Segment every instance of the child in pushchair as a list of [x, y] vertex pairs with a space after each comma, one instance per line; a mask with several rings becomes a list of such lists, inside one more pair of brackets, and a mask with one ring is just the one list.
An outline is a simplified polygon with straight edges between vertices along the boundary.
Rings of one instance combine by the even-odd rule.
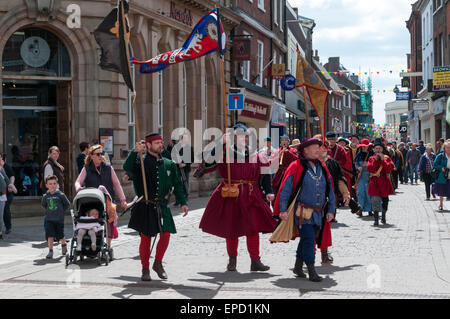
[[91, 240], [91, 249], [94, 253], [97, 250], [96, 245], [97, 242], [96, 237], [96, 233], [103, 230], [104, 228], [98, 221], [99, 215], [99, 211], [95, 208], [88, 211], [88, 217], [83, 216], [79, 217], [79, 221], [75, 227], [75, 231], [78, 231], [77, 238], [77, 244], [76, 251], [81, 253], [82, 249], [82, 244], [83, 238], [87, 233]]
[[94, 188], [86, 188], [78, 192], [73, 201], [73, 209], [71, 212], [74, 232], [71, 244], [70, 252], [66, 257], [66, 267], [72, 262], [76, 264], [78, 256], [81, 262], [85, 256], [93, 258], [97, 257], [97, 261], [100, 266], [103, 260], [107, 266], [111, 258], [110, 253], [105, 238], [108, 237], [108, 231], [109, 227], [105, 227], [108, 219], [106, 208], [106, 195], [101, 190]]

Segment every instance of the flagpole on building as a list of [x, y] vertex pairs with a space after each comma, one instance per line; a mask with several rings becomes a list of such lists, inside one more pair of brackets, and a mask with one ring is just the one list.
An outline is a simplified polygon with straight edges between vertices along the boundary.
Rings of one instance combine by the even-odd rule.
[[[139, 122], [139, 116], [137, 116], [136, 98], [134, 68], [133, 66], [132, 82], [133, 90], [131, 94], [132, 96], [132, 103], [137, 134], [136, 133], [137, 141], [141, 142], [141, 132]], [[148, 192], [144, 165], [143, 154], [139, 154], [141, 167], [141, 172], [143, 183], [144, 191], [144, 195], [145, 201], [148, 201]], [[129, 43], [125, 43], [125, 48], [127, 52], [127, 65], [130, 76], [131, 74], [131, 69], [129, 61], [129, 57], [134, 55], [132, 51], [132, 47]], [[125, 18], [124, 7], [122, 2], [118, 2], [118, 8], [120, 11], [121, 20], [121, 25], [126, 28]], [[126, 30], [121, 30], [124, 31]]]
[[[217, 36], [219, 48], [218, 52], [218, 56], [220, 61], [221, 74], [222, 86], [222, 91], [224, 118], [224, 133], [227, 134], [228, 124], [228, 113], [226, 99], [226, 87], [225, 80], [224, 61], [224, 57], [222, 45], [222, 39], [220, 15], [220, 10], [221, 9], [217, 8]], [[227, 169], [228, 185], [232, 184], [231, 183], [231, 172], [229, 156], [228, 146], [227, 144], [225, 149], [226, 155]]]

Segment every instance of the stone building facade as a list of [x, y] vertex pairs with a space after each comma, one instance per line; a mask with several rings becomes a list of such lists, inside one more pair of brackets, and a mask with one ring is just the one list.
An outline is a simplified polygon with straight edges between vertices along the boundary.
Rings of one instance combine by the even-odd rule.
[[[135, 70], [137, 114], [133, 114], [130, 94], [120, 74], [102, 70], [99, 66], [100, 50], [93, 36], [93, 31], [118, 2], [113, 0], [65, 1], [26, 0], [14, 1], [0, 0], [0, 58], [2, 65], [0, 72], [0, 150], [8, 154], [8, 161], [13, 167], [20, 185], [21, 198], [36, 199], [40, 193], [38, 185], [40, 174], [40, 167], [47, 157], [47, 149], [56, 144], [61, 150], [60, 162], [65, 168], [66, 189], [73, 193], [73, 184], [77, 174], [75, 160], [79, 152], [78, 144], [83, 141], [94, 143], [101, 140], [101, 135], [112, 135], [111, 161], [120, 178], [122, 174], [122, 164], [137, 137], [143, 137], [147, 132], [158, 131], [162, 133], [166, 143], [170, 141], [171, 133], [177, 127], [187, 127], [193, 136], [196, 129], [202, 132], [205, 127], [223, 128], [223, 110], [220, 97], [221, 79], [217, 53], [196, 60], [173, 66], [161, 73], [140, 74]], [[239, 24], [239, 18], [229, 7], [231, 1], [131, 0], [129, 16], [133, 54], [137, 59], [146, 60], [160, 53], [181, 47], [200, 18], [216, 6], [221, 7], [222, 23], [227, 33]], [[216, 177], [212, 176], [198, 181], [192, 178], [191, 189], [192, 198], [208, 191], [218, 183]], [[225, 58], [225, 77], [228, 88], [230, 81], [230, 57], [228, 52]], [[136, 118], [140, 121], [140, 131], [136, 132]], [[126, 189], [131, 196], [132, 191], [129, 185]]]

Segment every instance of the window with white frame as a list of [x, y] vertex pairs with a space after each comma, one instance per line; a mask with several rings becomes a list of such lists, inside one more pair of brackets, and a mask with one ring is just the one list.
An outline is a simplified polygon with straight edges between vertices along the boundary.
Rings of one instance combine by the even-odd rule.
[[256, 85], [262, 87], [263, 81], [263, 61], [264, 47], [264, 43], [258, 40], [257, 43], [258, 50], [257, 51], [257, 78]]
[[[276, 80], [274, 79], [272, 79], [272, 96], [276, 96]], [[274, 51], [273, 54], [272, 65], [275, 64], [276, 64], [277, 58], [276, 60], [277, 56], [276, 51]]]
[[[278, 0], [274, 0], [273, 1], [273, 14], [274, 24], [277, 25], [278, 25], [278, 4]], [[283, 1], [281, 0], [279, 0], [281, 2]]]
[[[244, 80], [249, 82], [250, 80], [250, 60], [246, 60], [248, 61], [243, 61], [241, 65], [242, 70], [241, 71], [243, 79]], [[245, 31], [242, 33], [245, 35], [249, 35], [249, 33]]]
[[163, 132], [163, 73], [161, 70], [158, 74], [158, 84], [159, 82], [158, 88], [159, 86], [158, 93], [158, 131], [161, 135]]
[[264, 4], [264, 0], [258, 0], [258, 8], [265, 12]]
[[283, 31], [283, 0], [279, 0], [279, 4], [280, 8], [279, 12], [280, 16], [280, 30]]
[[[282, 99], [282, 89], [280, 84], [278, 87], [278, 98], [281, 99]], [[279, 59], [279, 64], [282, 64], [283, 62], [283, 58], [282, 54], [280, 54]]]

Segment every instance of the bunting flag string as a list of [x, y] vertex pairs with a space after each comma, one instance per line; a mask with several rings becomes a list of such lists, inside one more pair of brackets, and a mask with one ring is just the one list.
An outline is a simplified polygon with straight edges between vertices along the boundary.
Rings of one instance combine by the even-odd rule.
[[328, 73], [329, 75], [346, 76], [361, 76], [366, 75], [364, 76], [383, 75], [393, 75], [398, 74], [400, 77], [400, 73], [411, 73], [411, 69], [398, 69], [394, 70], [373, 71], [368, 71], [360, 72], [362, 71], [356, 72], [352, 72], [348, 70], [341, 70], [336, 72], [316, 71], [316, 73], [321, 74], [319, 73], [323, 74]]

